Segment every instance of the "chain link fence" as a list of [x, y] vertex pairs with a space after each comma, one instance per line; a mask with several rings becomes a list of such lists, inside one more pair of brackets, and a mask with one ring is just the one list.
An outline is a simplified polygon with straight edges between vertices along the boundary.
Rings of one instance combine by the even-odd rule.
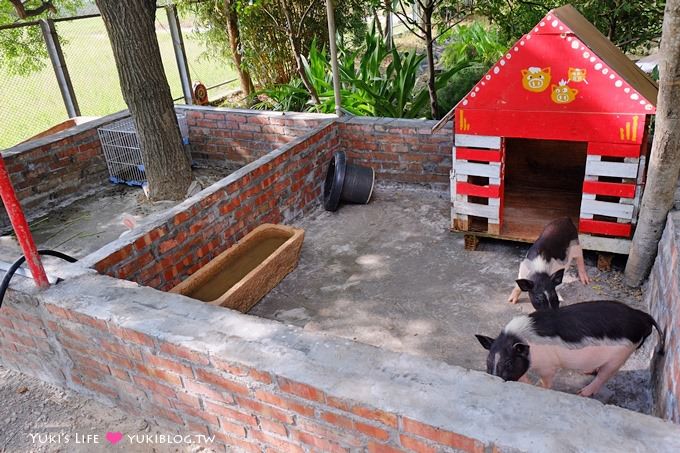
[[[73, 94], [77, 102], [81, 116], [104, 116], [127, 108], [122, 95], [115, 62], [106, 30], [101, 17], [92, 15], [88, 16], [54, 20], [54, 27], [71, 83]], [[69, 118], [54, 69], [47, 58], [47, 64], [43, 69], [26, 75], [14, 75], [0, 65], [0, 149], [9, 148], [65, 121]], [[187, 63], [187, 70], [193, 83], [199, 81], [209, 88], [213, 86], [223, 84], [220, 89], [235, 87], [235, 72], [227, 63], [203, 58], [204, 44], [193, 36], [191, 17], [180, 17], [180, 27]], [[156, 16], [156, 31], [164, 67], [173, 98], [179, 103], [184, 103], [182, 85], [173, 47], [173, 38], [165, 9], [158, 9]], [[40, 33], [41, 25], [35, 22], [20, 26], [27, 32]], [[9, 35], [9, 30], [0, 26], [0, 42]], [[211, 100], [217, 93], [211, 91]]]

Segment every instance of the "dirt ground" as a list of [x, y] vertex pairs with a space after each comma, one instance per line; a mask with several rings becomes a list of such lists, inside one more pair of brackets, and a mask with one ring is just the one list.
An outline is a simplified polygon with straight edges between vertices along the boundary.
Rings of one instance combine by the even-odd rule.
[[[158, 427], [139, 417], [133, 417], [115, 408], [109, 407], [68, 390], [63, 389], [0, 366], [0, 452], [6, 453], [33, 452], [58, 452], [89, 453], [117, 451], [135, 453], [203, 452], [208, 453], [216, 451], [210, 447], [210, 441], [199, 444], [161, 442], [178, 435], [184, 440], [199, 441], [197, 437], [185, 438], [187, 434]], [[123, 438], [114, 445], [106, 439], [107, 432], [123, 434]]]
[[[530, 245], [496, 240], [482, 240], [476, 251], [465, 251], [463, 234], [450, 233], [449, 194], [405, 186], [378, 186], [369, 205], [344, 205], [335, 213], [319, 210], [297, 223], [306, 232], [298, 267], [248, 313], [277, 320], [313, 331], [322, 332], [396, 351], [426, 356], [471, 369], [486, 371], [486, 353], [474, 337], [476, 333], [495, 337], [513, 317], [534, 311], [525, 292], [517, 305], [508, 304], [506, 300], [513, 287], [519, 265]], [[641, 291], [628, 289], [622, 282], [623, 258], [615, 259], [613, 272], [601, 272], [596, 268], [596, 253], [586, 253], [587, 271], [593, 283], [585, 287], [578, 281], [575, 266], [568, 271], [558, 291], [565, 304], [596, 300], [619, 300], [643, 309]], [[596, 397], [600, 401], [647, 413], [652, 409], [648, 366], [654, 341], [648, 340]], [[553, 388], [575, 394], [593, 378], [563, 371], [557, 378]]]

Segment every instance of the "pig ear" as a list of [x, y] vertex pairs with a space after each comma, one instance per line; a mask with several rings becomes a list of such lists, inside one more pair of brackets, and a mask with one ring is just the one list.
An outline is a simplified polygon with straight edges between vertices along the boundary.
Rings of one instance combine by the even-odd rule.
[[522, 356], [528, 357], [530, 348], [529, 345], [522, 343], [515, 343], [513, 346], [513, 351], [517, 353]]
[[519, 279], [515, 281], [519, 287], [522, 291], [528, 292], [532, 290], [534, 286], [534, 285], [533, 281], [526, 279]]
[[543, 68], [542, 71], [548, 74], [550, 74], [551, 70], [551, 68], [549, 67], [545, 67], [547, 68]]
[[521, 72], [523, 76], [526, 76], [528, 74], [528, 70], [522, 69]]
[[486, 350], [490, 350], [491, 346], [495, 340], [495, 339], [486, 336], [480, 335], [475, 335], [479, 342]]
[[555, 287], [561, 284], [563, 279], [564, 273], [564, 269], [561, 269], [550, 276], [551, 280]]

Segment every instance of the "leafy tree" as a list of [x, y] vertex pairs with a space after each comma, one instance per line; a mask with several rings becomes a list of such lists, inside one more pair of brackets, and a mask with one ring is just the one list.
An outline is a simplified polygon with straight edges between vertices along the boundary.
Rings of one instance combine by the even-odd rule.
[[[35, 25], [30, 26], [11, 28], [0, 30], [0, 66], [10, 74], [19, 75], [25, 75], [43, 69], [46, 64], [48, 56], [40, 27]], [[0, 26], [7, 25], [18, 25], [25, 22], [63, 14], [75, 13], [76, 9], [82, 4], [82, 0], [0, 0]]]
[[[435, 78], [434, 44], [440, 36], [452, 27], [460, 22], [467, 16], [468, 10], [467, 2], [463, 0], [399, 0], [394, 12], [407, 29], [425, 43], [427, 58], [428, 81], [427, 83], [430, 100], [430, 110], [432, 118], [439, 118], [439, 108], [437, 98], [437, 90]], [[406, 12], [408, 8], [417, 10], [418, 15], [412, 15]]]
[[447, 45], [442, 54], [440, 61], [444, 69], [450, 69], [464, 63], [469, 65], [455, 74], [443, 89], [437, 91], [442, 110], [447, 111], [458, 103], [496, 61], [501, 58], [507, 47], [505, 42], [501, 39], [496, 27], [487, 27], [476, 21], [469, 25], [459, 25], [453, 28], [446, 36]]
[[[325, 0], [288, 0], [284, 2], [277, 0], [206, 0], [198, 3], [193, 0], [181, 0], [179, 6], [184, 10], [191, 10], [198, 19], [197, 36], [206, 43], [208, 57], [225, 57], [239, 67], [248, 72], [254, 81], [261, 86], [269, 86], [288, 82], [295, 75], [299, 75], [298, 66], [289, 35], [292, 34], [300, 55], [306, 55], [314, 38], [321, 44], [328, 43]], [[336, 12], [336, 26], [341, 39], [355, 45], [360, 43], [367, 29], [364, 17], [371, 4], [383, 0], [335, 0], [334, 4]], [[229, 39], [228, 24], [224, 7], [226, 3], [232, 4], [239, 35], [238, 49], [241, 59], [240, 64], [236, 64], [235, 49]], [[288, 10], [291, 26], [289, 30], [285, 10]]]
[[660, 37], [665, 0], [534, 0], [530, 1], [520, 0], [488, 0], [477, 3], [476, 10], [500, 28], [503, 38], [509, 42], [513, 42], [533, 27], [551, 9], [570, 3], [616, 45], [624, 51], [631, 51]]

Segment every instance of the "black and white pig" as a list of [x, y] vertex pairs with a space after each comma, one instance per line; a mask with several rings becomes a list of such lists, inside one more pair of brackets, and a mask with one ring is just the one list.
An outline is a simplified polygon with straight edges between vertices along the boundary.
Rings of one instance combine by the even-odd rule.
[[598, 392], [608, 379], [615, 374], [633, 352], [640, 347], [655, 327], [659, 333], [660, 353], [663, 354], [663, 334], [657, 323], [649, 314], [616, 301], [596, 301], [579, 303], [552, 310], [537, 311], [528, 315], [516, 317], [509, 322], [497, 338], [475, 335], [482, 346], [489, 351], [487, 358], [487, 372], [505, 380], [529, 382], [526, 373], [531, 370], [538, 374], [544, 387], [550, 388], [556, 372], [561, 368], [576, 370], [589, 374], [595, 372], [596, 378], [578, 393], [583, 396], [590, 396]]
[[528, 292], [532, 305], [536, 310], [555, 309], [559, 307], [559, 299], [555, 288], [562, 283], [564, 273], [575, 257], [580, 281], [584, 284], [588, 284], [589, 280], [585, 269], [585, 265], [576, 227], [570, 218], [564, 217], [552, 221], [546, 225], [539, 237], [529, 249], [525, 258], [520, 264], [516, 285], [508, 299], [510, 303], [517, 303], [522, 291]]

